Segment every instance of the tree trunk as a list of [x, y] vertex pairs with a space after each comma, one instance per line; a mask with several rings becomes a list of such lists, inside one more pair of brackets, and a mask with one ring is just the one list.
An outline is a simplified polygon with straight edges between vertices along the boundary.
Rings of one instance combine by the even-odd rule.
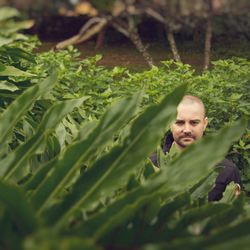
[[133, 32], [129, 32], [129, 37], [134, 44], [138, 50], [142, 55], [150, 67], [152, 67], [154, 65], [153, 60], [151, 56], [148, 52], [146, 47], [143, 44], [139, 35], [137, 31], [131, 31]]
[[211, 20], [212, 19], [208, 18], [206, 24], [205, 42], [204, 55], [204, 65], [203, 69], [206, 70], [209, 68], [210, 63], [211, 47], [212, 31], [212, 25]]
[[142, 55], [149, 66], [151, 67], [154, 65], [153, 60], [151, 56], [148, 52], [146, 47], [144, 46], [138, 33], [136, 29], [129, 29], [128, 24], [123, 21], [119, 19], [119, 20], [114, 21], [112, 22], [112, 26], [118, 31], [120, 32], [130, 39], [137, 49]]
[[99, 49], [99, 48], [103, 47], [104, 41], [105, 43], [106, 28], [105, 26], [99, 33], [98, 33], [96, 42], [95, 47], [95, 49]]
[[171, 51], [173, 55], [174, 60], [177, 62], [181, 62], [181, 60], [177, 47], [174, 36], [173, 32], [168, 28], [166, 28], [167, 37], [170, 47]]

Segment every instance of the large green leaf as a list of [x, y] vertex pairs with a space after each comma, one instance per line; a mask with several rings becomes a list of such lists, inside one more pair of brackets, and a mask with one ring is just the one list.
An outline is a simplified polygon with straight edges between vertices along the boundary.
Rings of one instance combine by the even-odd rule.
[[215, 230], [209, 237], [205, 237], [198, 243], [198, 247], [202, 245], [209, 246], [211, 245], [212, 246], [217, 244], [221, 242], [224, 242], [241, 237], [248, 235], [249, 235], [250, 218], [248, 217], [244, 218], [244, 217], [239, 221], [237, 222], [222, 228], [221, 230]]
[[54, 129], [57, 124], [64, 116], [70, 112], [75, 108], [80, 106], [87, 97], [82, 97], [82, 98], [65, 101], [54, 104], [46, 113], [33, 137], [32, 137], [26, 142], [19, 147], [0, 162], [1, 166], [0, 172], [0, 176], [5, 176], [3, 177], [7, 179], [11, 177], [18, 169], [18, 168], [22, 167], [27, 159], [29, 159], [42, 142], [49, 134], [53, 132]]
[[0, 47], [3, 47], [1, 46], [6, 45], [14, 41], [14, 39], [12, 38], [6, 38], [0, 35]]
[[[192, 237], [188, 239], [179, 239], [172, 242], [174, 243], [168, 244], [170, 243], [152, 245], [151, 248], [152, 249], [161, 250], [169, 249], [174, 250], [180, 250], [184, 248], [189, 250], [196, 249], [214, 249], [214, 248], [218, 243], [220, 247], [220, 243], [225, 242], [233, 241], [241, 237], [243, 238], [250, 235], [249, 234], [250, 218], [245, 218], [240, 221], [236, 223], [232, 223], [233, 225], [225, 227], [221, 230], [215, 230], [215, 232], [210, 235], [203, 235], [200, 237]], [[242, 246], [246, 247], [247, 242], [242, 242]], [[143, 249], [148, 250], [150, 249], [150, 248], [148, 247]]]
[[0, 72], [0, 76], [27, 76], [31, 77], [29, 76], [33, 76], [35, 75], [25, 71], [23, 71], [13, 66], [5, 66], [5, 69], [1, 71]]
[[[17, 123], [24, 113], [28, 111], [39, 96], [53, 87], [56, 82], [57, 77], [56, 76], [56, 71], [52, 72], [50, 76], [41, 82], [32, 87], [28, 89], [21, 95], [11, 103], [9, 107], [1, 114], [0, 119], [1, 120], [0, 127], [0, 145], [2, 145], [6, 142], [5, 141], [11, 132], [16, 123]], [[1, 150], [1, 146], [0, 147]]]
[[211, 231], [215, 229], [219, 229], [221, 227], [229, 226], [231, 222], [241, 215], [243, 212], [243, 198], [242, 196], [239, 198], [235, 199], [233, 204], [229, 207], [225, 209], [223, 210], [225, 211], [218, 211], [212, 216], [210, 218], [203, 230], [205, 234], [207, 234], [211, 233]]
[[0, 29], [0, 33], [5, 36], [12, 36], [16, 40], [23, 40], [24, 37], [17, 34], [15, 33], [18, 31], [23, 29], [27, 29], [31, 28], [34, 24], [34, 21], [32, 20], [28, 20], [16, 22], [12, 20], [7, 21], [9, 22], [4, 23]]
[[99, 154], [97, 153], [102, 151], [109, 141], [111, 141], [113, 137], [121, 127], [127, 123], [133, 114], [137, 106], [140, 95], [136, 94], [132, 98], [124, 99], [120, 101], [115, 105], [110, 108], [104, 115], [101, 119], [99, 124], [90, 135], [86, 138], [81, 139], [77, 141], [68, 147], [61, 159], [55, 164], [53, 173], [46, 179], [36, 191], [32, 197], [32, 201], [35, 207], [40, 211], [46, 206], [46, 202], [54, 195], [62, 191], [66, 184], [70, 181], [72, 177], [80, 167], [83, 162], [92, 161]]
[[144, 205], [146, 204], [156, 197], [160, 195], [159, 191], [158, 193], [159, 186], [154, 185], [150, 186], [149, 185], [146, 187], [141, 187], [128, 193], [122, 198], [117, 200], [112, 204], [85, 222], [84, 222], [71, 231], [72, 234], [87, 238], [92, 237], [97, 240], [104, 235], [109, 233], [120, 225], [123, 225], [129, 218], [133, 217], [136, 211]]
[[[31, 177], [29, 181], [25, 183], [24, 188], [26, 190], [35, 190], [39, 185], [46, 177], [48, 173], [52, 168], [54, 166], [58, 159], [58, 157], [55, 157], [55, 158], [39, 168], [37, 172]], [[97, 121], [89, 121], [82, 124], [81, 123], [81, 128], [77, 137], [78, 140], [82, 140], [87, 138], [90, 132], [91, 133], [95, 127], [97, 123]]]
[[[162, 240], [166, 241], [170, 239], [174, 236], [180, 236], [187, 230], [188, 226], [189, 226], [195, 223], [196, 228], [195, 230], [195, 234], [198, 235], [203, 233], [204, 228], [208, 222], [207, 221], [210, 217], [217, 213], [224, 213], [229, 207], [229, 205], [223, 204], [210, 203], [203, 206], [193, 208], [185, 211], [179, 220], [176, 220], [176, 224], [173, 229], [167, 230], [166, 226], [162, 228], [163, 235], [161, 236]], [[206, 220], [204, 225], [204, 222], [205, 218]], [[152, 242], [154, 241], [152, 238]], [[167, 225], [167, 223], [164, 224]]]
[[40, 250], [99, 250], [103, 249], [94, 243], [92, 239], [82, 239], [78, 237], [72, 236], [65, 236], [65, 234], [62, 238], [62, 235], [58, 234], [53, 230], [47, 228], [45, 229], [41, 229], [35, 233], [25, 239], [23, 245], [23, 250], [35, 250], [33, 249]]
[[[134, 121], [129, 135], [124, 141], [122, 146], [118, 146], [112, 149], [110, 153], [102, 157], [85, 173], [81, 176], [73, 188], [71, 193], [67, 196], [61, 205], [55, 210], [56, 212], [51, 214], [49, 221], [51, 222], [55, 219], [60, 224], [66, 223], [69, 216], [73, 213], [80, 207], [83, 209], [87, 209], [91, 207], [99, 201], [100, 197], [108, 197], [112, 191], [124, 185], [132, 173], [136, 171], [139, 165], [155, 148], [159, 142], [165, 131], [172, 121], [176, 113], [176, 107], [185, 93], [185, 86], [177, 87], [174, 92], [165, 97], [160, 104], [150, 107]], [[58, 221], [61, 216], [64, 218]]]
[[190, 194], [187, 192], [185, 192], [178, 195], [171, 200], [169, 201], [161, 207], [157, 216], [157, 223], [154, 224], [153, 228], [156, 232], [163, 228], [164, 226], [175, 212], [184, 208], [187, 206], [189, 206], [191, 202], [190, 198]]
[[26, 191], [29, 190], [35, 190], [44, 179], [45, 179], [49, 172], [53, 167], [58, 159], [58, 157], [55, 157], [55, 158], [45, 164], [41, 166], [40, 167], [33, 177], [29, 178], [31, 179], [27, 181], [23, 187]]
[[[207, 137], [192, 145], [175, 160], [169, 168], [165, 168], [158, 174], [147, 181], [145, 185], [127, 194], [121, 199], [112, 204], [109, 208], [98, 214], [88, 222], [82, 224], [76, 232], [80, 235], [91, 235], [98, 238], [107, 232], [112, 230], [132, 216], [138, 208], [139, 208], [149, 200], [149, 196], [153, 193], [159, 192], [160, 195], [166, 193], [169, 198], [168, 199], [174, 198], [178, 193], [183, 191], [183, 189], [189, 189], [189, 187], [208, 174], [213, 166], [221, 160], [232, 142], [241, 136], [247, 123], [243, 121], [239, 121], [230, 127], [226, 127], [219, 131], [217, 135]], [[213, 154], [207, 154], [212, 149]], [[177, 177], [172, 174], [176, 173]], [[179, 171], [175, 171], [177, 167]], [[174, 184], [172, 178], [173, 178], [175, 182]]]
[[246, 235], [241, 237], [235, 237], [224, 242], [222, 240], [222, 242], [215, 245], [213, 245], [209, 247], [206, 247], [203, 249], [208, 250], [235, 250], [236, 248], [242, 250], [247, 250], [249, 249], [250, 241], [250, 233]]
[[1, 181], [0, 184], [0, 200], [3, 205], [4, 205], [8, 212], [10, 212], [13, 217], [17, 222], [19, 228], [22, 232], [26, 234], [30, 233], [36, 229], [37, 225], [37, 223], [34, 212], [30, 204], [28, 204], [26, 199], [24, 195], [18, 187], [15, 187]]
[[15, 17], [20, 15], [20, 14], [15, 8], [7, 7], [1, 7], [0, 10], [0, 21], [1, 21], [11, 18]]
[[194, 187], [193, 186], [191, 191], [190, 189], [191, 195], [191, 199], [194, 200], [196, 200], [205, 197], [207, 198], [208, 194], [209, 191], [213, 188], [215, 180], [218, 174], [216, 171], [212, 171], [212, 173], [211, 173], [200, 181]]
[[14, 61], [21, 60], [19, 59], [24, 59], [31, 62], [35, 62], [35, 55], [34, 55], [31, 53], [23, 50], [23, 49], [12, 47], [5, 46], [5, 47], [0, 48], [0, 53], [5, 55], [5, 56], [9, 57]]

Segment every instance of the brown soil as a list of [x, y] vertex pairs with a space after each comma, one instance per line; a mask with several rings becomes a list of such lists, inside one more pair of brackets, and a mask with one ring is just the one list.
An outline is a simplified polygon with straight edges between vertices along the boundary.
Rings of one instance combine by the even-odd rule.
[[[149, 69], [149, 67], [140, 53], [136, 49], [130, 41], [119, 43], [106, 43], [99, 49], [95, 49], [95, 41], [89, 41], [84, 43], [83, 43], [76, 46], [81, 53], [81, 57], [84, 58], [98, 54], [102, 54], [102, 60], [98, 63], [107, 67], [122, 66], [126, 67], [133, 71], [139, 71]], [[250, 42], [240, 39], [230, 41], [223, 40], [221, 41], [213, 42], [212, 47], [211, 60], [225, 59], [234, 56], [244, 57], [245, 58], [250, 59]], [[203, 47], [202, 40], [199, 45], [191, 41], [186, 41], [184, 42], [178, 42], [179, 51], [183, 62], [191, 65], [198, 71], [202, 71], [204, 57], [203, 52]], [[167, 44], [163, 42], [147, 43], [148, 50], [154, 61], [155, 65], [159, 65], [161, 61], [172, 59], [172, 55]], [[50, 42], [44, 41], [38, 51], [47, 51], [55, 47], [56, 42]]]
[[[149, 67], [140, 53], [136, 49], [132, 44], [128, 43], [117, 44], [117, 43], [106, 45], [99, 49], [95, 49], [95, 43], [91, 41], [81, 44], [76, 46], [79, 50], [83, 59], [87, 57], [96, 55], [97, 54], [101, 54], [102, 58], [99, 64], [109, 67], [119, 66], [123, 66], [128, 68], [132, 70], [138, 71], [148, 69]], [[152, 43], [148, 45], [148, 49], [156, 65], [159, 65], [161, 61], [173, 59], [170, 50], [162, 44], [157, 43]], [[198, 69], [202, 69], [203, 59], [203, 54], [198, 52], [196, 53], [193, 52], [191, 53], [184, 49], [181, 52], [182, 59], [184, 63], [188, 63]], [[54, 42], [44, 42], [39, 49], [39, 51], [47, 51], [55, 47], [56, 43]]]

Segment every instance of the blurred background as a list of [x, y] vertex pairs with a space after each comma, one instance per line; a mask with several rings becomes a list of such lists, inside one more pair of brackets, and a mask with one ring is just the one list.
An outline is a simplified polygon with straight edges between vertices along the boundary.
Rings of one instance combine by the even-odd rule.
[[172, 58], [177, 61], [182, 61], [198, 68], [208, 68], [211, 60], [224, 59], [236, 56], [250, 58], [250, 0], [244, 0], [153, 0], [127, 0], [123, 1], [117, 0], [60, 0], [51, 1], [47, 0], [0, 0], [0, 5], [14, 7], [20, 12], [23, 19], [31, 19], [35, 22], [32, 27], [24, 32], [30, 34], [37, 35], [41, 41], [40, 51], [46, 51], [52, 48], [60, 49], [72, 44], [78, 47], [83, 57], [91, 56], [98, 53], [104, 55], [100, 63], [108, 66], [120, 65], [140, 70], [164, 60]]

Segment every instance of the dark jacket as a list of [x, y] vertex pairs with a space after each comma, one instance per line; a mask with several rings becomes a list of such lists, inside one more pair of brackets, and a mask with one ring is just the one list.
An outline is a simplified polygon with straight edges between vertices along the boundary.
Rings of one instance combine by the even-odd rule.
[[[232, 181], [239, 184], [242, 187], [239, 171], [235, 164], [231, 161], [227, 159], [225, 159], [222, 161], [217, 165], [221, 167], [221, 169], [215, 181], [214, 187], [212, 189], [208, 194], [208, 201], [218, 201], [223, 197], [223, 193], [225, 190], [227, 185]], [[171, 134], [166, 137], [162, 146], [162, 149], [165, 154], [169, 151], [173, 142], [173, 139]], [[157, 155], [153, 154], [150, 158], [152, 162], [153, 162], [155, 166], [158, 166], [157, 159]]]
[[222, 169], [218, 175], [215, 181], [215, 184], [213, 188], [208, 194], [208, 201], [219, 201], [223, 196], [223, 192], [225, 191], [226, 187], [230, 182], [234, 181], [234, 182], [239, 184], [242, 187], [239, 171], [235, 164], [229, 160], [228, 159], [224, 159], [223, 161], [218, 164], [218, 165], [222, 166]]

